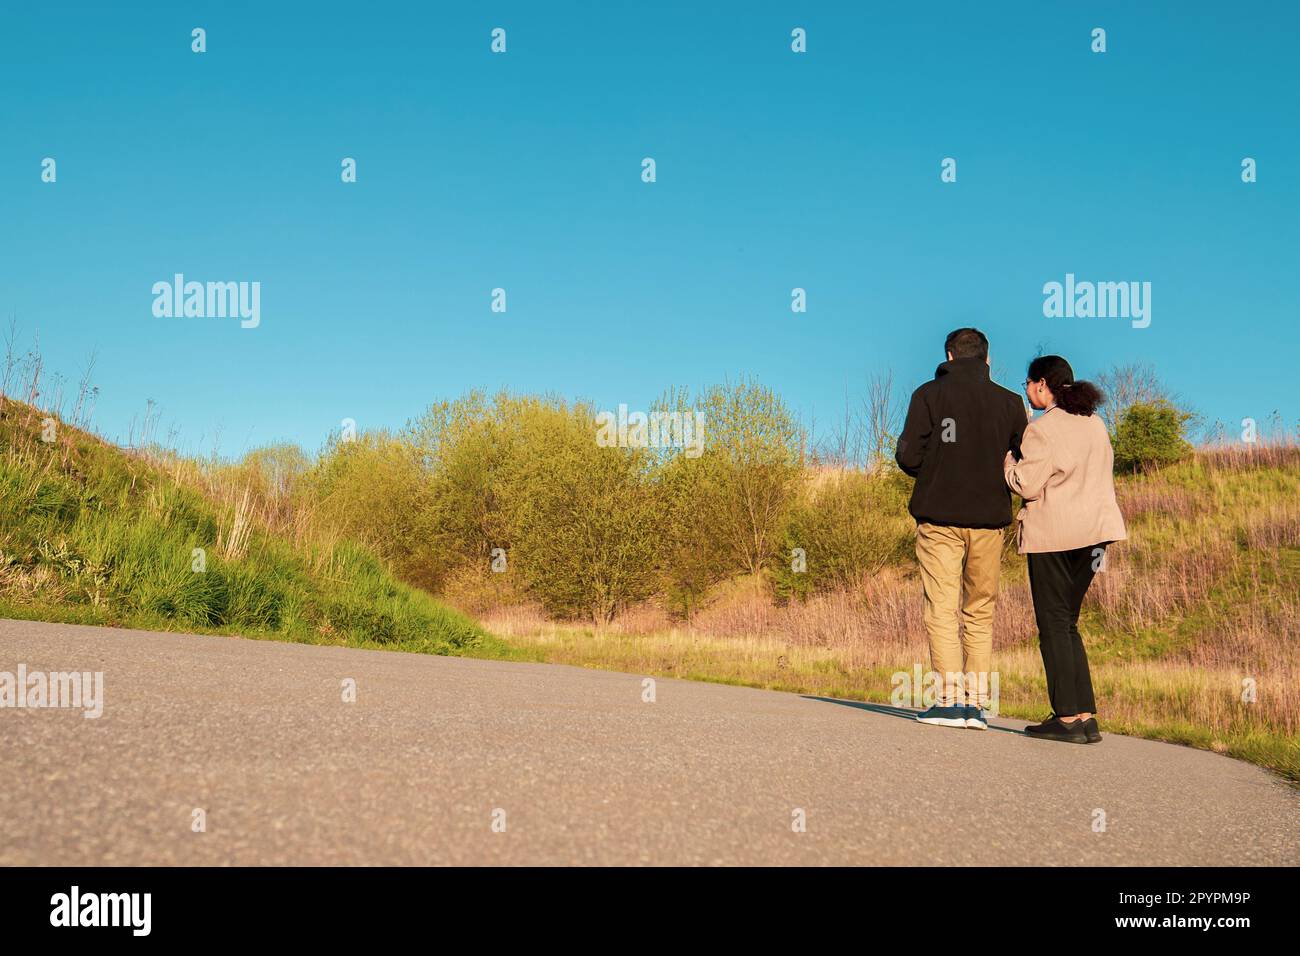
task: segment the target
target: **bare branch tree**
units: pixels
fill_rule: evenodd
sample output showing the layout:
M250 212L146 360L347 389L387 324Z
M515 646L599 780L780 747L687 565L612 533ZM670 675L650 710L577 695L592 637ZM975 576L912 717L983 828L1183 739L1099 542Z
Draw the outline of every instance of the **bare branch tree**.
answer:
M829 447L825 448L821 457L821 463L845 469L859 463L862 447L862 424L859 416L855 410L846 387L843 416L842 420L833 428Z
M892 369L881 373L875 373L870 376L861 409L862 429L865 433L868 457L867 468L874 471L892 460L896 438L901 428L904 411L900 396L896 393Z
M1099 413L1113 434L1124 414L1135 404L1161 400L1173 400L1173 396L1157 376L1151 364L1130 363L1123 365L1115 365L1108 371L1097 375L1095 381L1106 397Z

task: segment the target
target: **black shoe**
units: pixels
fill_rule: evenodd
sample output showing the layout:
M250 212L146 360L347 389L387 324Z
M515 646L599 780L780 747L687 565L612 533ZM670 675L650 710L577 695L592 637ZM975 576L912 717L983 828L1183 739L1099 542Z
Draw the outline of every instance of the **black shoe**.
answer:
M1038 739L1052 740L1082 744L1088 744L1088 738L1083 728L1083 723L1079 721L1064 723L1053 713L1048 719L1039 724L1027 726L1024 731L1025 735Z
M1102 736L1099 731L1099 727L1095 717L1091 717L1084 721L1082 728L1086 736L1088 744L1102 741Z

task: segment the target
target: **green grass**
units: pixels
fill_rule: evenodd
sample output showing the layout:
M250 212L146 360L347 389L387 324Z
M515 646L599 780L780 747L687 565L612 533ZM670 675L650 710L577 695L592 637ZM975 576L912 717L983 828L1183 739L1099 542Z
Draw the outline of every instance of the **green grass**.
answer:
M25 405L8 401L0 412L0 614L9 617L164 630L189 631L446 654L510 656L513 649L426 593L397 581L378 559L359 546L345 543L327 548L297 548L280 537L254 530L244 553L225 558L220 541L228 540L233 514L195 489L179 484L157 466L69 426L59 425L55 443L41 442L40 416ZM196 570L196 548L204 552L203 570Z

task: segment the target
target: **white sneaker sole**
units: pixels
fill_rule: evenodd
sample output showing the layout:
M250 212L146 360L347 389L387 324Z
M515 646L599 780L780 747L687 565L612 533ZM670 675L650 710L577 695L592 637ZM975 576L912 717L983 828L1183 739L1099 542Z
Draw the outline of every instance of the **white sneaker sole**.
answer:
M976 719L967 719L965 722L965 727L969 729L983 730L987 730L988 726L985 721Z
M964 718L930 718L924 719L917 717L918 722L934 725L962 728L966 727L966 722Z

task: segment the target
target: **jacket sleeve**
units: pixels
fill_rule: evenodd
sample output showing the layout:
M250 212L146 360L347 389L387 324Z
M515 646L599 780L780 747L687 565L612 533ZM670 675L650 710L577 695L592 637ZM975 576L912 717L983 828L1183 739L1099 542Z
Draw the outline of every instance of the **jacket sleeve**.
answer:
M1042 434L1041 430L1030 425L1024 430L1021 442L1021 457L1018 462L1010 452L1004 462L1004 474L1009 488L1025 500L1032 500L1040 496L1053 471L1049 443Z
M923 397L922 390L918 389L911 398L903 430L897 442L895 459L902 471L913 478L918 476L924 459L932 429L932 424L928 408Z
M1024 434L1032 413L1021 401L1015 400L1012 415L1012 425L1009 443L1009 448L1018 461L1021 456L1021 447Z

